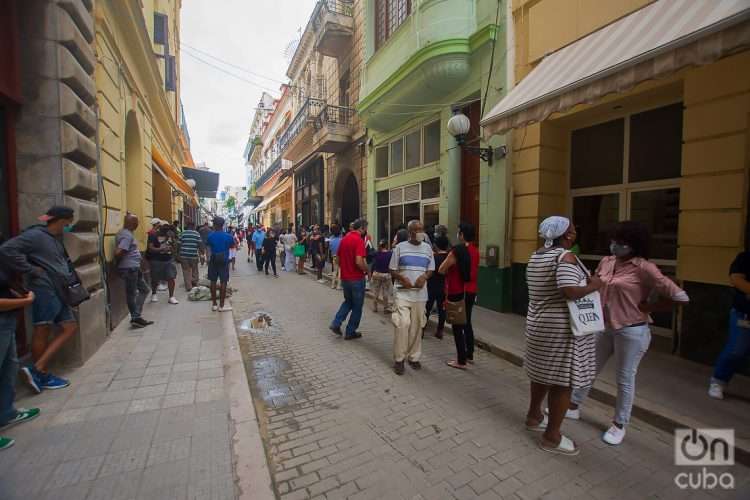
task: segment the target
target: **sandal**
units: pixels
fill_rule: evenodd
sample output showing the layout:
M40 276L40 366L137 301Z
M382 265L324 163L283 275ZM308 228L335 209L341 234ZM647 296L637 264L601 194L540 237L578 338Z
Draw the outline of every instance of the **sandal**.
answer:
M447 361L446 364L451 367L454 368L462 370L466 370L468 366L459 364L457 361L453 360L449 361Z
M539 444L539 448L550 453L563 455L574 456L579 454L580 450L571 439L563 435L561 438L560 442L556 447L551 445L546 444L543 439L540 439Z
M547 429L548 421L548 416L544 414L542 419L537 425L531 426L527 424L526 426L526 430L534 432L543 432Z

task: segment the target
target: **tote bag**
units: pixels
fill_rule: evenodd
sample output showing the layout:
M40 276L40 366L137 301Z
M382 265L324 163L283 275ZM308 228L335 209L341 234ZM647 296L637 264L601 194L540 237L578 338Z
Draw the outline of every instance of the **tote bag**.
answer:
M467 324L466 311L465 298L461 298L460 300L456 301L445 300L446 322L455 326L463 326Z
M605 331L605 327L601 297L599 291L594 291L579 299L566 301L569 312L571 330L574 336L583 336ZM591 276L588 270L576 256L577 264L584 272L586 276ZM588 280L585 277L578 285L585 286ZM569 251L561 254L558 261L558 264Z
M304 257L305 255L305 246L301 244L297 243L293 248L293 255L296 257Z

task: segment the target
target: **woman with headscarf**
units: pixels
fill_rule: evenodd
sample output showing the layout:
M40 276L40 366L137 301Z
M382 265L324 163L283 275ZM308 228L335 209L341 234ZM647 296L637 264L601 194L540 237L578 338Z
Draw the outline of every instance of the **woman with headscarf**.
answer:
M567 218L555 216L546 219L540 224L539 233L545 245L531 255L526 272L529 297L526 332L526 353L524 366L531 381L529 407L526 419L526 429L543 433L539 445L541 449L553 453L567 455L577 455L580 450L572 440L560 432L561 425L570 404L571 390L591 386L596 373L595 340L594 335L574 336L571 329L569 312L566 301L578 299L598 290L603 284L597 276L591 276L569 250L574 244L577 236L575 228ZM549 403L548 415L543 414L542 405L546 397Z

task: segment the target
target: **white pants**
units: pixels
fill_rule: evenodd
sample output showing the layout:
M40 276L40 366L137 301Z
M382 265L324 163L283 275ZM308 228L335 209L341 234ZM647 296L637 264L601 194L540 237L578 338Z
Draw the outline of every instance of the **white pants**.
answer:
M422 301L418 302L413 302L397 299L395 305L394 311L391 316L392 321L394 325L394 360L397 362L402 362L406 359L414 362L419 361L421 356L422 330L426 325L427 319L425 314L426 302Z

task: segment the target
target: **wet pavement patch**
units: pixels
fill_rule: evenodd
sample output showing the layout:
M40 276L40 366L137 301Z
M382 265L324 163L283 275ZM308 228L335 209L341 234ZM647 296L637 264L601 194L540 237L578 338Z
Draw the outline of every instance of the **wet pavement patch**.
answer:
M286 378L286 374L290 368L288 362L280 358L273 356L263 356L253 358L250 362L253 376L251 382L260 398L270 407L280 408L296 403L297 399L304 396L304 390L299 386L294 386L289 384Z
M270 333L278 333L278 331L273 324L273 319L270 314L262 311L257 311L248 318L239 322L238 326L241 333L257 334Z

